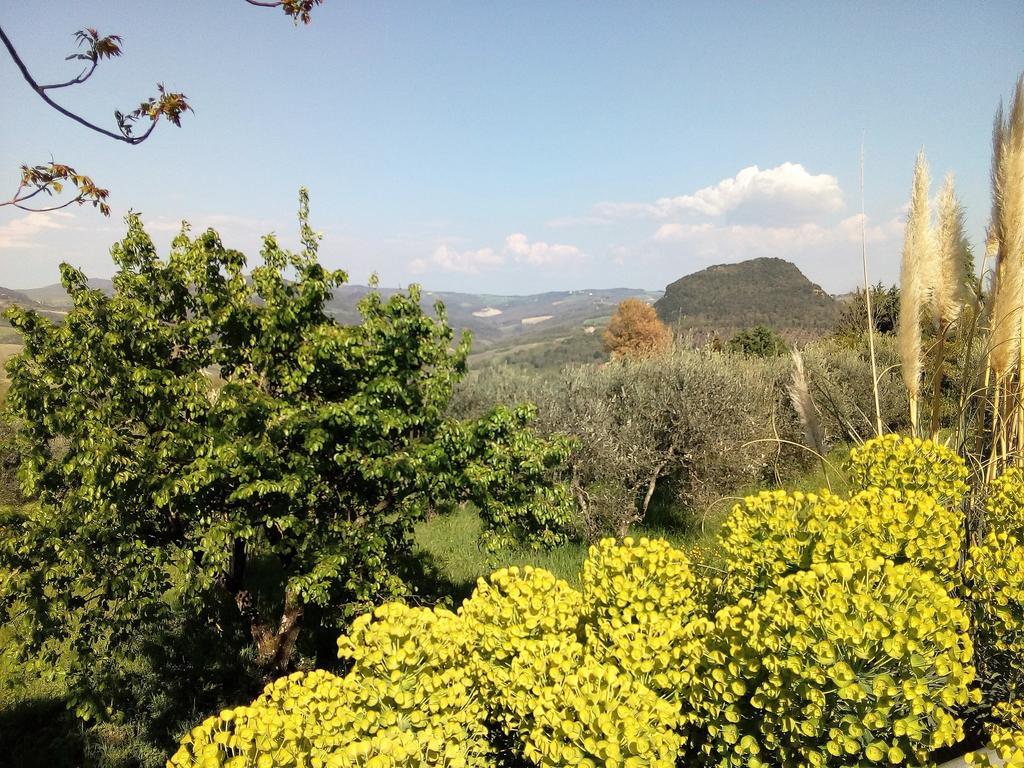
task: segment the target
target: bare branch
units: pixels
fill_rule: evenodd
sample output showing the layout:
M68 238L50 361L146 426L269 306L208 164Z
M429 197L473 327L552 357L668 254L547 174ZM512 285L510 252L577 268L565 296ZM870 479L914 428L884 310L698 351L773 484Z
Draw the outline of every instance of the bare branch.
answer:
M64 83L41 85L34 78L1 26L0 39L21 73L23 78L44 102L60 113L86 127L107 137L133 145L139 144L149 137L161 117L167 118L173 125L180 126L181 113L192 110L184 94L166 91L161 83L158 87L159 96L142 102L138 108L127 114L115 111L119 134L91 122L67 109L53 100L46 91L82 83L90 77L101 59L121 56L121 37L114 35L102 37L93 29L81 30L75 35L81 45L87 45L88 49L84 53L74 54L68 58L86 60L91 64L77 77ZM140 135L132 135L135 121L146 116L151 122L147 130Z

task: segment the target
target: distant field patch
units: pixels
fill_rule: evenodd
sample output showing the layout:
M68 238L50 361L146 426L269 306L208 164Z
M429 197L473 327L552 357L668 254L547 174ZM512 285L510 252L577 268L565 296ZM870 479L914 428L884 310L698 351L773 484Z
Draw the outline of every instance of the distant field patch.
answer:
M526 325L535 325L544 322L553 318L553 315L543 315L539 316L536 316L524 318L521 319L521 324Z
M503 314L501 310L490 307L485 307L485 308L472 312L473 316L481 318L485 318L497 316Z

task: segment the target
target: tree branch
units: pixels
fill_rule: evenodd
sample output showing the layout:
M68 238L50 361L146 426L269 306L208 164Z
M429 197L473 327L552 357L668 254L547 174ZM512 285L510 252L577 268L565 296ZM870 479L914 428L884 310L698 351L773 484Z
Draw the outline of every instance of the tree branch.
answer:
M309 24L311 20L311 13L314 7L322 5L325 0L244 0L249 4L257 7L270 8L282 8L285 13L294 19L297 24L300 21L305 24Z
M46 85L40 85L39 89L43 91L62 88L77 84L83 83L89 79L98 66L98 59L92 62L91 66L85 69L76 77L71 80L61 83Z
M64 87L85 81L94 71L99 59L104 55L118 55L98 53L95 46L85 58L92 62L92 67L77 78L65 83L44 86L39 84L32 75L4 30L0 26L0 38L23 78L42 100L55 110L85 127L110 138L132 145L140 144L148 138L160 117L165 116L176 125L180 125L180 116L183 111L191 109L184 95L179 93L165 93L163 87L159 86L160 100L151 99L142 103L138 109L126 115L116 112L119 134L91 122L60 105L48 95L47 90ZM150 126L142 135L131 136L131 124L137 119L147 115L151 120Z
M89 177L79 173L72 167L51 161L48 165L28 166L21 166L21 179L16 191L10 200L0 202L0 207L10 206L29 212L48 212L58 210L76 203L80 205L88 203L99 209L103 215L109 216L110 210L106 200L110 191L99 187ZM73 185L76 191L75 196L66 202L45 208L30 207L25 205L27 201L44 192L49 196L61 193L66 183Z

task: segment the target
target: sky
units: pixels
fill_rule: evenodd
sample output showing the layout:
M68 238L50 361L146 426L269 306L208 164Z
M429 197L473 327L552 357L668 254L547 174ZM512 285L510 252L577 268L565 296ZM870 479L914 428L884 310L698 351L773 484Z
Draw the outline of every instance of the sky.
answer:
M87 84L57 92L62 103L105 125L155 91L155 82L186 93L194 107L179 127L163 124L142 145L128 146L87 130L49 108L29 88L0 49L0 183L14 193L20 164L67 162L111 191L109 219L87 206L35 215L0 206L0 286L27 289L57 282L59 262L68 261L97 278L113 274L108 247L124 234L124 213L138 210L162 253L186 219L195 231L211 227L258 265L261 236L270 232L296 246L298 189L310 189L312 226L323 234L319 258L362 284L375 272L386 287L418 282L428 289L504 294L610 287L656 288L706 266L764 256L787 258L832 294L861 284L860 153L864 144L867 247L871 281L895 281L915 154L925 148L937 196L944 174L954 172L970 235L980 254L989 206L990 135L994 113L1024 68L1024 2L1003 2L514 2L325 2L308 26L296 26L282 13L234 0L39 0L0 6L0 23L40 82L75 76L73 32L86 26L123 37L123 57L103 63Z

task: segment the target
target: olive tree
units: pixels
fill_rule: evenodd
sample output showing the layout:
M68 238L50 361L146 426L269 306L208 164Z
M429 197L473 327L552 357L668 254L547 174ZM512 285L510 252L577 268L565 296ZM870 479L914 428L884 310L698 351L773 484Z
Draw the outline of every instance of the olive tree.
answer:
M107 649L165 620L168 615L224 603L246 623L258 666L267 678L288 671L306 615L334 629L357 609L405 591L397 564L411 551L411 528L428 510L467 500L478 505L494 540L557 541L566 521L567 495L553 475L569 449L564 439L540 439L528 429L530 408L497 408L468 423L445 416L454 385L464 375L469 335L456 344L441 304L436 319L423 311L416 286L385 301L373 291L360 302L361 323L344 326L328 313L327 300L347 275L321 267L302 192L300 214L303 250L293 254L266 236L260 265L247 273L244 255L224 247L215 231L178 235L166 260L159 258L137 215L129 215L127 236L111 250L117 269L112 297L90 288L83 273L63 264L62 280L74 303L63 323L55 324L29 310L13 308L6 315L24 338L24 351L9 364L11 408L24 425L26 450L20 478L27 493L37 499L17 525L0 531L0 569L10 574L0 587L0 600L10 614L26 615L31 631L25 650L56 656L91 686Z

